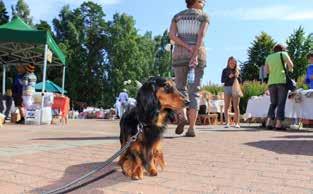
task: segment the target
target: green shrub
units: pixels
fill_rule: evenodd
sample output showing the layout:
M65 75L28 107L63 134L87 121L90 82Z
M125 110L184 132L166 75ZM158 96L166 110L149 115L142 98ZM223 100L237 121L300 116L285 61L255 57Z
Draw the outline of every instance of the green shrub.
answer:
M211 84L209 85L203 86L201 90L203 90L209 92L213 95L219 95L217 94L224 91L224 90L222 85L215 84Z
M244 114L246 111L248 100L253 96L259 96L264 94L268 87L267 88L267 84L261 84L260 82L256 81L246 81L248 82L244 82L244 83L242 86L242 90L244 95L241 99L240 104L240 110L241 114Z
M297 88L300 89L301 88L305 90L309 89L309 88L304 82L305 78L305 74L304 76L299 77L297 81Z

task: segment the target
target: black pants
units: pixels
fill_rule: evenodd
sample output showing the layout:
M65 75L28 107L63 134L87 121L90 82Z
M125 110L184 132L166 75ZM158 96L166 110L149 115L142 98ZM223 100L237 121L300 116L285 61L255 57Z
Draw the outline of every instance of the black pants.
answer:
M5 117L7 118L9 115L11 108L13 100L12 97L8 96L4 95L6 96L2 96L1 94L0 99L0 113L4 113ZM3 101L5 101L6 107L5 113L4 110Z
M276 118L279 120L283 121L285 118L285 108L288 92L288 91L285 84L275 84L269 86L270 96L270 100L271 102L268 113L268 118L270 118L273 120ZM277 107L276 117L275 114L275 111Z

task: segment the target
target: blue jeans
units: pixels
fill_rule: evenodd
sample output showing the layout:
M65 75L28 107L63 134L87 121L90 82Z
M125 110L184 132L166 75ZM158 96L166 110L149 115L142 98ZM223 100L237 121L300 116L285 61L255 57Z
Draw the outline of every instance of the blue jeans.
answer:
M286 89L286 84L274 84L269 86L270 96L270 100L271 102L268 113L268 118L274 120L275 118L282 121L285 119L285 108L288 92L287 87ZM275 111L277 107L276 116L275 115Z

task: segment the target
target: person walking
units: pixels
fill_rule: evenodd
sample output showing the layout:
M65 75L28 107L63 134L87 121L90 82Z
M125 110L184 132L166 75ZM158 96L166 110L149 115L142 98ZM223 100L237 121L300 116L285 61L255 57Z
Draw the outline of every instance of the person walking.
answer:
M275 129L280 130L285 130L282 124L285 118L285 106L287 98L288 92L287 85L287 81L285 69L291 71L292 71L294 66L284 46L278 43L273 49L274 53L269 55L266 59L265 66L265 70L269 75L268 86L269 84L270 101L271 103L268 112L268 118L265 126L269 129L273 128L272 122L276 119ZM287 63L287 68L286 66Z
M237 64L237 60L233 57L229 57L227 64L227 67L223 70L222 74L221 81L224 85L224 114L226 123L225 128L229 128L230 127L229 118L229 112L231 103L232 103L235 114L234 120L235 122L234 128L240 128L240 112L239 108L240 100L241 95L237 94L235 90L237 90L236 89L241 91L240 88L234 88L236 87L240 87L240 85L238 86L235 85L241 82L239 68L238 70Z
M305 83L308 85L309 89L313 89L313 53L311 53L307 55L308 63L309 64L307 70L306 76L305 79Z
M121 119L123 114L127 111L128 106L128 102L129 98L128 93L126 89L122 89L124 90L119 94L118 101L120 102L119 106L120 104L119 113L119 118Z
M187 7L187 9L180 12L174 16L171 23L169 35L170 39L175 43L173 54L173 60L172 62L175 75L175 82L178 90L186 96L188 96L190 101L188 114L189 122L189 129L185 135L188 137L195 137L195 125L199 108L199 97L198 93L206 64L206 50L204 44L204 38L210 21L208 15L203 11L206 1L204 0L185 0ZM176 134L182 134L184 131L184 127L188 122L186 116L186 109L177 111L178 123L176 130ZM187 76L190 71L193 78L187 85Z

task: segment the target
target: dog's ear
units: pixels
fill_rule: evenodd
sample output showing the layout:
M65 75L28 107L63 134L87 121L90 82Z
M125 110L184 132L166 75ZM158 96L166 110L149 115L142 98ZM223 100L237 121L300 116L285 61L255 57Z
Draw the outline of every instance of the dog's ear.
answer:
M137 113L139 117L140 120L148 123L154 122L153 121L159 112L160 106L159 102L156 96L156 87L154 82L147 82L141 87L137 95Z

